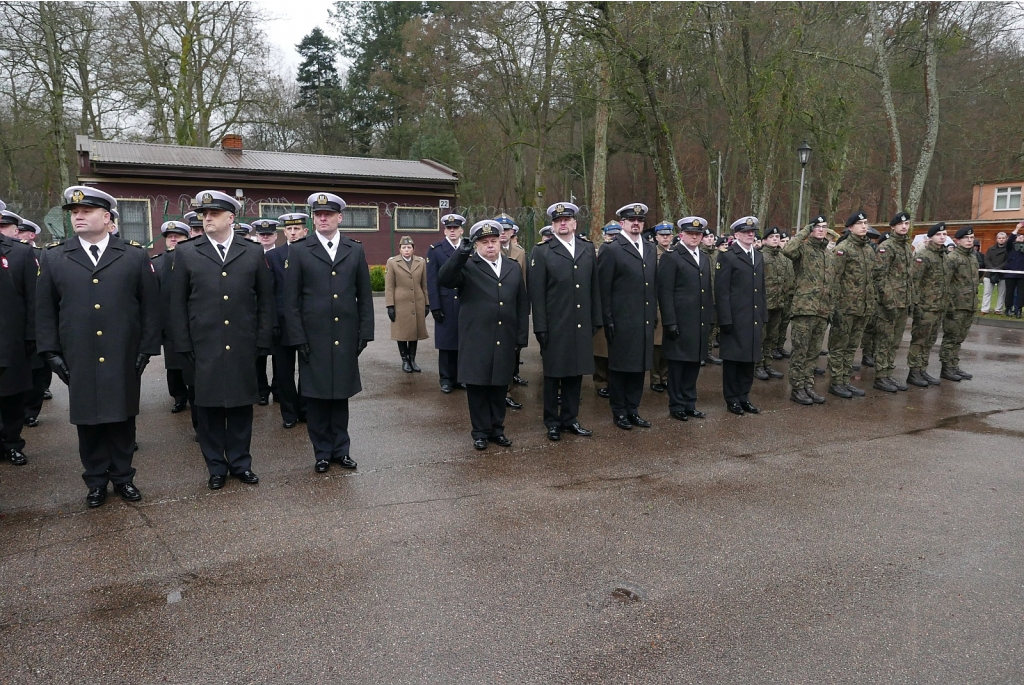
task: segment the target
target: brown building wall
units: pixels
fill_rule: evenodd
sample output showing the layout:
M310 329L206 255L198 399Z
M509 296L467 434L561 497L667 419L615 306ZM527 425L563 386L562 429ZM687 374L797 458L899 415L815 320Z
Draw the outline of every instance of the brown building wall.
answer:
M987 182L975 185L973 189L971 218L975 220L988 220L1006 222L1015 222L1024 219L1024 202L1017 201L1016 208L1000 210L995 209L997 189L1013 188L1019 192L1024 190L1024 181L1010 181L1006 182Z

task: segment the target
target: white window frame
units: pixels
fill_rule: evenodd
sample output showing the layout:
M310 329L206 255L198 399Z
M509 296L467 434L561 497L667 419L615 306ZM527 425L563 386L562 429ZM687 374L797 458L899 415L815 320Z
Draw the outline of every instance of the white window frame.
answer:
M259 202L259 218L264 218L276 220L283 214L300 212L308 214L308 205L297 203L293 205L291 203L269 202ZM283 211L273 216L265 216L264 207L270 207L287 208L287 211Z
M393 230L399 233L409 232L416 233L436 233L440 231L440 213L439 208L434 207L412 206L397 206L395 210ZM402 210L413 210L425 212L433 212L435 215L435 224L433 228L403 228L399 226L399 215Z
M374 219L374 227L350 227L340 226L339 230L346 233L360 233L379 232L380 228L380 210L379 206L375 204L369 205L346 205L345 209L342 213L343 217L347 213L352 209L359 209L372 210L372 215Z
M120 211L122 203L137 202L145 203L146 207L145 215L146 219L145 240L140 242L147 247L153 244L155 240L153 233L152 208L150 199L146 198L115 198L118 204L119 212L123 218L124 213ZM118 231L123 240L133 240L136 238L126 235L121 218L117 220Z
M1021 208L1022 191L1024 187L1020 186L1004 186L1002 187L996 187L994 195L993 211L1019 211ZM1001 198L1005 201L1006 206L1001 208L998 206ZM1016 206L1011 206L1011 200L1016 198Z

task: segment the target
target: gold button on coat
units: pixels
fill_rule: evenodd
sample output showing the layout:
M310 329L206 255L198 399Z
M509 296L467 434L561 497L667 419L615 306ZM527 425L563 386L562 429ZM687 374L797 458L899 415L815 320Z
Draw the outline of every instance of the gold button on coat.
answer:
M230 345L226 345L225 348L225 350L231 350Z
M98 336L102 336L103 332L100 330L101 331L97 331L96 334Z
M93 284L98 284L99 282L99 280L94 278L92 281Z
M229 296L225 295L224 297L223 295L223 300L227 301L229 298Z
M101 307L101 305L99 304L95 304L93 308L99 310Z
M99 357L98 361L101 363L105 362L105 358L103 357Z

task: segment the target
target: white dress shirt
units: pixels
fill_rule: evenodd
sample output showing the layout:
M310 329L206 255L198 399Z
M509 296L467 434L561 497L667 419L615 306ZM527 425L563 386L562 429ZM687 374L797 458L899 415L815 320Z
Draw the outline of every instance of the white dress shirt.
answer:
M485 258L481 257L494 271L496 276L500 278L500 274L501 264L502 259L500 251L497 258L493 263Z
M748 257L753 265L754 263L754 252L753 247L748 251L747 249L743 248L742 244L741 248Z
M79 238L81 245L95 265L97 265L109 243L109 233L105 233L104 236L100 242L94 244L88 242L81 238ZM98 256L93 254L93 252L89 249L94 245L98 248Z
M328 253L332 263L335 259L340 239L340 232L336 232L334 236L330 239L325 237L318 231L315 233L323 246Z
M570 242L563 241L561 237L556 234L555 237L568 251L571 257L575 258L575 234L572 234L572 238Z
M631 238L627 236L627 240L637 249L642 259L643 257L643 239L641 238L638 242L634 242Z
M689 252L694 259L699 268L700 265L699 252L699 248L692 250L687 246L684 245L685 249Z
M226 261L226 258L230 250L234 235L232 233L224 243L220 243L211 238L210 239L211 244L214 246L215 250L222 258L222 262ZM219 246L225 247L222 254Z

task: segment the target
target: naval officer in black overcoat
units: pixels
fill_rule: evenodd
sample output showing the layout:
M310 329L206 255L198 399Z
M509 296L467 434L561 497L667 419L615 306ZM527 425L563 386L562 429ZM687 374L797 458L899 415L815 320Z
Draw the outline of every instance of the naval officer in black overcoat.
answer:
M77 428L89 507L99 507L106 499L108 482L112 482L116 493L127 501L138 501L142 495L133 483L135 472L132 463L136 437L135 418L139 412L141 376L151 357L160 353L161 322L158 280L145 248L137 243L127 242L110 233L111 210L116 208L115 198L93 187L73 186L64 191L64 209L70 211L74 235L43 250L36 294L37 347L57 376L69 386L70 420Z
M730 225L736 239L730 248L718 256L714 286L717 318L719 328L720 356L723 361L723 394L729 411L738 415L745 413L757 414L761 411L749 402L749 393L754 377L755 364L762 360L761 343L767 308L764 284L763 256L754 247L758 222L756 217L746 216Z
M547 214L552 222L554 239L534 247L531 253L528 274L528 290L532 305L534 334L540 346L544 373L544 422L549 440L559 440L563 430L583 437L592 435L592 431L582 428L578 420L582 376L594 373L593 339L597 328L601 326L601 307L596 252L590 240L576 234L578 206L569 202L559 202L548 207Z
M187 223L171 220L162 224L161 230L165 243L165 251L153 256L152 260L160 285L161 313L163 329L163 354L168 392L174 401L171 412L178 413L188 407L189 394L185 379L184 371L187 361L182 354L175 352L170 332L170 283L175 249L178 242L189 239L191 233Z
M25 397L33 388L32 360L39 359L35 353L36 328L35 323L35 296L38 267L35 249L14 238L22 218L0 206L0 309L4 310L0 324L0 411L3 458L16 465L26 465L27 459L23 451L26 443L22 436L25 419Z
M185 354L195 365L195 406L198 423L197 437L210 474L208 485L213 490L222 488L229 473L246 484L257 484L259 479L252 469L251 445L253 406L259 398L255 366L257 356L269 353L274 315L273 280L261 246L235 234L232 227L242 205L234 198L216 190L205 190L196 195L194 206L203 219L205 235L177 245L171 281L171 331L176 351Z
M656 272L657 266L657 247L643 239L642 232L648 207L642 203L633 203L616 210L623 230L601 247L598 257L598 265L603 326L608 343L609 399L615 425L628 430L634 426L649 427L650 423L639 416L638 407L642 397L645 372L652 367L654 332L657 316Z
M501 256L500 241L501 225L492 220L483 220L472 227L469 239L463 239L459 248L438 273L438 283L443 287L460 290L458 378L466 384L474 447L480 450L486 449L488 441L506 447L512 445L512 440L504 434L505 395L516 369L516 350L527 346L529 330L529 304L525 279L518 262Z
M455 388L465 388L464 384L458 377L459 323L460 296L456 290L445 287L438 282L438 272L458 248L463 235L463 229L466 219L458 214L450 213L441 218L445 237L428 248L426 259L428 300L435 323L434 332L434 343L438 353L438 362L441 391L448 394Z
M297 355L296 349L287 341L285 318L285 265L288 259L291 243L305 237L308 232L307 223L310 218L307 214L296 212L279 216L278 221L284 232L286 243L266 253L267 262L273 274L276 309L276 318L272 350L272 363L278 403L280 407L283 428L288 429L294 428L298 422L306 420L306 400L297 393L295 378Z
M314 233L291 244L285 270L285 321L287 339L299 352L300 393L306 398L308 431L314 450L315 472L326 472L333 461L343 468L355 469L357 465L350 455L349 416L348 399L361 391L358 356L374 336L374 318L369 271L362 245L339 232L345 201L331 193L317 192L309 196L308 201L313 217Z
M663 330L662 354L668 362L668 388L670 416L684 422L690 418L704 418L704 413L696 409L697 392L696 385L702 361L707 359L708 340L713 320L712 273L710 259L699 249L707 223L703 217L690 216L677 221L680 232L678 244L664 254L659 262L657 276L659 305Z

